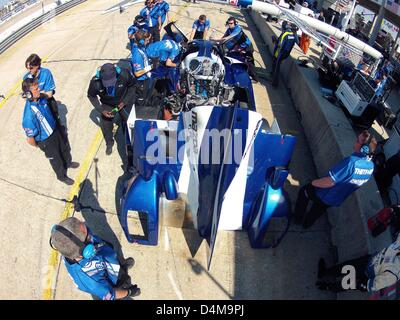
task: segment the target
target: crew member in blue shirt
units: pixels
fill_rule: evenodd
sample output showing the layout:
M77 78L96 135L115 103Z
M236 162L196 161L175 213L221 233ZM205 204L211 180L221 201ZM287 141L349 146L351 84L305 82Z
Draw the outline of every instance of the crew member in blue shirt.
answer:
M318 218L330 207L337 207L341 205L348 196L368 181L374 170L374 165L372 161L372 156L376 148L377 142L366 129L358 135L353 147L355 151L351 156L347 157L334 166L325 177L314 180L300 189L295 208L295 224L302 224L303 228L310 228ZM307 207L310 200L312 201L312 206L308 212Z
M272 67L272 85L276 87L279 85L279 80L280 66L283 60L290 56L291 51L296 43L299 45L299 40L296 33L297 27L291 24L286 21L284 21L282 25L282 32L275 44L274 51Z
M135 33L139 30L142 29L147 31L150 32L150 28L147 25L145 20L141 15L137 15L134 20L133 23L133 25L128 28L128 38L130 42L130 48L132 51L132 46L134 42L135 37Z
M194 21L191 34L189 38L189 40L198 39L206 39L208 31L209 31L210 27L210 21L205 17L207 16L203 14L201 15L200 15L198 19Z
M149 44L146 49L147 56L152 59L159 59L159 63L158 67L151 71L151 79L150 88L153 88L156 80L159 79L163 79L163 78L167 80L167 94L170 96L176 92L179 80L179 72L178 68L180 57L181 46L174 41L170 40L164 40Z
M156 7L158 8L159 22L159 33L161 30L162 26L166 20L167 24L168 24L170 20L169 17L170 6L169 5L166 1L162 0L155 0L156 2Z
M56 123L56 121L48 105L47 98L41 96L37 78L26 78L22 84L22 89L26 102L23 114L22 125L27 137L27 142L34 147L39 147L45 154L46 158L48 158L53 169L56 174L57 179L69 185L73 184L75 181L67 176L67 168L76 168L80 165L72 160L69 146L65 142Z
M133 73L136 78L137 82L136 89L136 100L135 107L142 106L146 105L147 99L147 95L149 84L149 80L151 76L151 72L152 66L151 61L148 57L146 53L146 46L149 44L151 36L148 32L143 30L139 30L135 35L135 41L132 47L132 56L131 61Z
M246 62L248 69L249 76L255 81L258 82L259 80L255 69L253 53L254 51L251 41L247 36L239 25L235 17L229 17L226 23L227 29L222 39L226 38L230 38L225 44L225 46L228 50L228 54L235 58L237 57L237 53Z
M124 259L121 263L112 245L93 234L85 224L75 217L71 217L62 221L57 225L52 227L50 241L50 246L61 253L68 272L79 289L90 294L102 300L114 300L137 296L141 293L137 285L132 285L127 271L135 264L133 258Z
M32 54L25 60L25 66L28 71L24 76L23 79L24 80L28 78L37 78L38 80L39 88L41 92L41 96L47 98L48 104L53 115L60 130L60 132L68 148L70 148L70 144L69 141L66 127L62 124L60 119L57 102L54 97L56 87L53 76L50 70L45 68L41 67L41 58L36 54Z
M145 5L145 7L140 11L140 15L144 17L146 19L146 23L149 27L150 29L150 33L152 37L151 39L153 42L160 41L160 34L161 26L160 28L159 10L157 6L155 5L154 0L146 0Z

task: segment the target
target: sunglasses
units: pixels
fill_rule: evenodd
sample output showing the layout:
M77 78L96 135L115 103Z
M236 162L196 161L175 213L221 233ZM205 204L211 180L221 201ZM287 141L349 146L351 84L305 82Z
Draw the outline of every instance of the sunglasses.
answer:
M234 25L234 22L229 22L228 25Z
M28 66L27 69L30 70L31 70L38 67L39 66Z

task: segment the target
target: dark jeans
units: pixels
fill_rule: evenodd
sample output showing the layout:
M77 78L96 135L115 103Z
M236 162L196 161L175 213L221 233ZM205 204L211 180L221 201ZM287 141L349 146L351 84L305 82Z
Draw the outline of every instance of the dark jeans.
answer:
M303 228L308 228L312 226L315 222L326 210L329 206L324 203L319 199L315 193L315 188L309 183L301 188L299 191L297 200L296 202L294 216L296 223L303 225ZM312 203L310 210L306 211L311 199Z
M45 140L37 143L39 148L45 153L46 158L48 158L53 169L56 174L58 179L61 180L65 177L67 172L67 168L71 165L72 159L70 151L69 144L67 145L57 126L52 135Z
M358 290L365 291L366 285L367 287L368 278L365 273L365 271L368 265L371 255L367 255L354 259L352 259L336 265L328 269L324 272L323 276L329 276L337 278L339 277L341 278L346 274L342 274L342 268L347 265L354 266L356 273L356 287ZM338 280L340 281L335 281L328 286L330 290L335 292L346 291L343 288L341 283L342 279Z

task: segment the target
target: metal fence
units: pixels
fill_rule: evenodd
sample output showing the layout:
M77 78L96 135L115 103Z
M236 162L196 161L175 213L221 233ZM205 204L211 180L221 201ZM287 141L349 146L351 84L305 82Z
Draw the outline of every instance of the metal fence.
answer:
M22 27L14 33L8 37L0 43L0 55L20 39L39 26L65 11L79 4L88 1L86 0L73 0L66 3L59 5L55 9L45 13Z

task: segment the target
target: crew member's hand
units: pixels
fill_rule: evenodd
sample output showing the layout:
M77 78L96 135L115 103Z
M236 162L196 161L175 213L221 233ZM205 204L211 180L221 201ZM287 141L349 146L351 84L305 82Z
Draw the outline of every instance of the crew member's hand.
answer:
M118 106L119 111L120 110L125 107L124 103L122 102L120 102Z
M103 111L102 114L104 117L109 118L113 118L114 116L112 112L107 111Z

